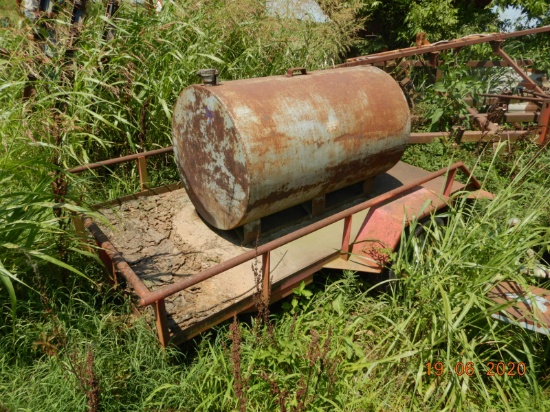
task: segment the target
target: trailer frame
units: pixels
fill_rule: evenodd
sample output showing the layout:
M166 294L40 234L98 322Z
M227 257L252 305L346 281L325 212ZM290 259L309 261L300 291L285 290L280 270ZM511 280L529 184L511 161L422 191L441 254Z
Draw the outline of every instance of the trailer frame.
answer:
M142 307L152 306L155 316L156 331L161 345L165 347L170 344L177 345L240 313L254 308L258 303L258 299L266 305L288 296L302 282L310 282L314 273L325 267L336 267L328 263L338 261L347 266L349 258L357 253L357 245L359 241L351 236L351 229L354 215L367 209L374 210L378 208L392 207L392 202L398 201L403 204L425 190L420 186L440 179L444 183L440 193L430 192L432 196L440 200L431 208L417 207L410 216L404 215L396 219L404 219L404 224L408 225L414 219L419 219L437 210L447 206L452 199L452 194L464 189L477 191L474 197L492 197L490 194L481 190L481 184L461 161L446 168L414 178L395 188L270 241L182 280L152 291L144 283L105 234L97 223L89 216L76 216L73 220L78 231L83 235L84 228L93 236L100 258L104 263L111 282L118 284L117 273L122 276L138 298L137 304ZM224 308L209 318L176 335L170 333L168 326L165 299L170 296L223 273L243 263L260 261L261 283L258 287L259 295L252 295L236 303ZM316 262L295 272L290 276L274 283L270 275L270 258L274 250L322 229L337 222L344 222L339 249ZM166 186L150 190L146 163L146 159L152 156L171 152L171 147L160 149L122 157L73 168L69 172L75 174L99 168L134 161L138 163L141 191L124 199L153 195L176 189L179 185ZM376 238L382 236L381 231L388 231L382 214L370 213L362 224L363 228L369 219L376 222L369 236ZM378 266L366 271L378 273L384 269L387 262L383 257ZM393 226L392 236L398 240L402 232L402 224ZM467 180L467 184L459 184L455 180L457 172L462 172ZM391 252L383 249L381 254ZM120 199L113 202L124 201Z

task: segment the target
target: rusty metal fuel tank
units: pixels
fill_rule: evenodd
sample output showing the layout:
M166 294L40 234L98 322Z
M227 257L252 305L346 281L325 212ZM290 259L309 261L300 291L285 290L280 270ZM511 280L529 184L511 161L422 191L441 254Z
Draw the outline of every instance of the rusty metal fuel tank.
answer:
M173 142L177 165L188 195L201 216L214 227L225 230L234 228L338 189L363 181L388 170L398 162L405 150L410 132L410 113L405 97L398 84L385 71L369 66L309 72L288 71L287 75L224 82L218 85L194 85L182 90L174 109L173 124Z

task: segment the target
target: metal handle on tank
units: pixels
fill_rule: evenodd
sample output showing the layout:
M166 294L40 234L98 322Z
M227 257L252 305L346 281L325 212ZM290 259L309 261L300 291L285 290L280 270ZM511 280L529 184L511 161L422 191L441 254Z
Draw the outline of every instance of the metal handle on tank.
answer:
M302 75L306 75L307 73L307 72L306 68L300 67L294 67L296 68L291 68L287 69L286 76L287 77L292 77L294 76L294 72L299 71Z

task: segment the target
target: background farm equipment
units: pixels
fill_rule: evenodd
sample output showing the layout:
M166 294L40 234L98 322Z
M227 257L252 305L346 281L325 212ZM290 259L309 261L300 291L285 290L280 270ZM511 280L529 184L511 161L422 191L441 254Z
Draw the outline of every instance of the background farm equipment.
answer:
M550 25L538 28L509 33L500 33L471 35L458 39L441 41L430 43L417 38L417 46L352 58L337 67L352 67L362 65L375 65L393 73L407 93L413 84L406 75L410 67L430 67L436 70L434 80L440 80L444 74L440 69L442 63L440 56L441 51L453 50L457 53L465 47L485 43L490 43L494 52L502 60L490 61L469 61L465 63L469 68L511 67L523 81L515 91L520 91L520 94L495 95L487 94L481 96L491 99L485 102L487 113L479 113L473 98L467 98L469 106L468 111L471 117L472 125L480 129L470 131L460 128L455 132L424 132L412 133L410 143L428 143L441 136L453 136L457 142L471 142L506 139L515 140L533 135L539 144L545 144L550 140L548 126L550 115L548 87L548 74L540 74L538 82L521 68L533 65L533 61L527 60L516 61L501 48L506 39L533 34L550 32ZM525 130L504 130L499 125L503 122L515 123L522 122L536 122L538 126ZM516 106L509 107L509 103L515 100L521 102L529 102L533 105L520 108ZM413 61L409 57L426 55L425 59Z

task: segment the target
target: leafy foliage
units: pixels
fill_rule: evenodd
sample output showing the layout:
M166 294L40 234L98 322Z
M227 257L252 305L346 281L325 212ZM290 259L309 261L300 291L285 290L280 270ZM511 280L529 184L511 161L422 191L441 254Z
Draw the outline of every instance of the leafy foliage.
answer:
M448 38L497 26L487 1L321 1L332 22L323 25L266 16L263 1L170 2L159 16L127 5L109 22L103 16L103 6L94 3L82 30L75 59L68 59L65 52L72 47L67 25L59 24L56 52L46 57L21 25L0 32L0 47L10 51L0 59L0 133L3 151L0 162L0 296L2 300L0 323L0 410L233 410L481 410L548 409L547 340L510 325L499 324L491 316L497 310L484 296L494 283L511 278L525 284L539 284L518 274L531 248L541 255L549 246L548 155L526 142L494 152L480 144L458 147L447 141L408 149L404 160L433 171L457 159L464 160L498 197L493 203L464 204L459 200L444 216L448 228L433 226L422 240L406 234L392 264L397 275L390 293L374 294L369 280L347 273L338 278L319 276L314 287L303 285L265 323L263 319L223 326L187 345L187 351L161 350L147 324L130 316L130 302L121 295L84 282L82 275L97 281L101 272L97 263L78 259L83 252L66 224L70 213L84 210L82 206L132 188L132 167L100 171L95 182L64 175L63 169L83 163L170 144L172 106L180 90L196 80L196 69L216 65L224 79L279 74L292 65L319 68L332 64L355 44L360 26L354 15L361 9L369 30L379 25L378 48L410 43L417 31ZM445 77L435 84L421 71L411 74L424 91L425 129L447 128L462 121L463 108L454 99L486 87L470 71L454 68L455 57L445 56ZM528 370L524 378L488 377L483 369L489 361L523 361ZM425 364L440 360L451 373L458 362L474 362L476 376L427 376ZM165 160L152 168L155 182L173 178ZM540 52L542 68L547 62L548 43L537 37L529 47ZM521 2L530 13L545 12L538 1ZM34 93L27 101L21 98L31 73ZM107 25L116 27L114 39L106 42L102 35ZM51 193L61 176L68 185L64 193ZM510 216L520 217L521 224L511 229L505 223ZM525 49L516 41L514 56L522 56ZM469 57L488 53L480 46ZM55 23L67 22L68 15L60 14ZM59 242L71 253L60 255ZM364 50L375 45L363 42Z
M524 28L522 24L528 23L535 26L547 24L550 17L549 4L547 0L518 0L514 1L484 0L396 0L385 2L374 0L363 1L361 13L365 18L365 33L367 37L358 48L358 53L365 54L414 45L416 33L425 32L427 39L431 42L455 38L474 33L494 32L506 28L516 30ZM499 10L503 10L509 6L513 6L526 17L522 22L508 22L500 21L498 17Z
M89 204L103 200L119 190L116 185L104 186L101 180L93 182L65 175L63 170L76 165L169 145L171 141L171 124L172 108L179 92L187 85L198 81L197 69L212 66L219 67L223 80L283 73L287 68L296 66L321 67L332 62L353 43L357 26L354 19L354 5L345 8L332 0L325 3L331 10L332 21L326 25L267 16L264 2L255 0L240 1L211 1L200 5L190 1L167 4L162 14L151 14L144 8L124 4L111 21L105 21L103 5L89 1L91 8L75 44L69 25L69 6L63 7L57 16L43 20L31 29L25 25L3 30L0 35L0 47L7 51L0 56L0 133L3 149L1 179L5 193L1 193L0 234L2 284L7 290L13 305L15 294L12 283L22 274L28 284L35 272L25 259L32 257L81 273L65 263L65 252L55 257L56 238L67 235L67 215L80 210L74 203ZM41 42L35 42L31 33L43 34L45 25L55 25L55 41L46 34ZM137 171L122 167L118 171L120 190L124 190L126 178ZM171 164L172 171L153 173L153 180L176 176ZM114 27L114 38L108 42L103 34L108 27ZM113 171L101 170L99 176L113 175ZM71 49L76 46L78 50L70 60ZM166 166L166 162L152 167L158 169ZM23 93L30 91L30 97L23 99Z

